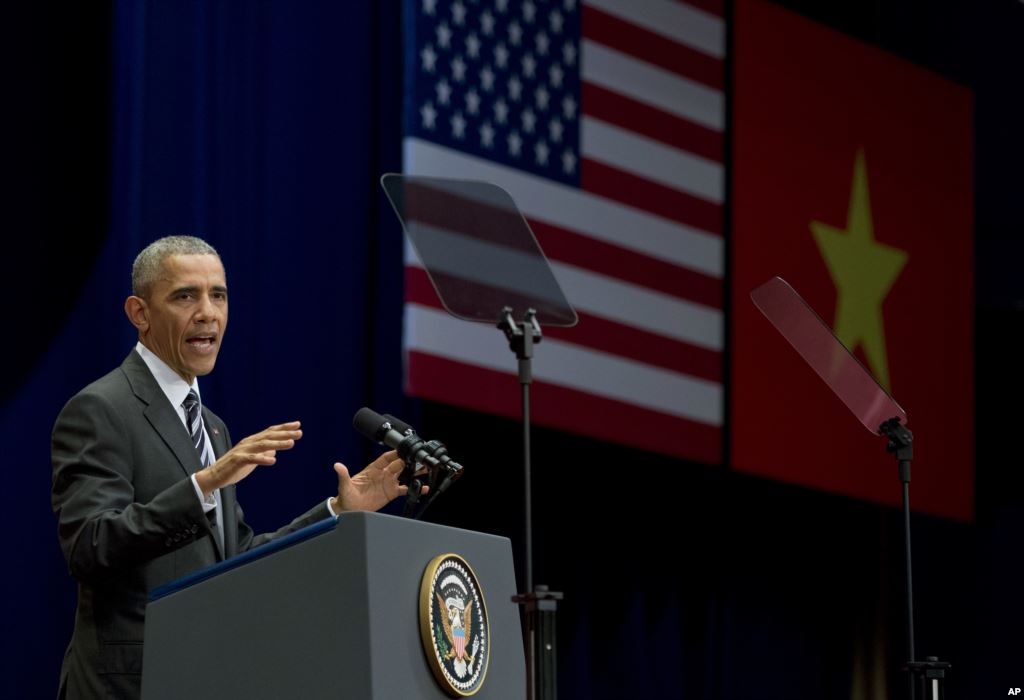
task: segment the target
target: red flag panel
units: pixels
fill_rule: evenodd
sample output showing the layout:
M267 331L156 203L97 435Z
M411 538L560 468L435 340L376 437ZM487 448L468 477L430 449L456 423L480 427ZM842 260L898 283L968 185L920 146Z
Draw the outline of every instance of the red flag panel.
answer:
M776 274L790 282L908 413L916 444L911 503L916 510L961 520L973 518L973 202L972 97L969 90L885 52L766 3L744 0L736 2L733 158L731 437L732 464L737 470L885 504L899 504L900 490L893 459L884 452L884 440L867 432L759 313L748 297L751 290Z

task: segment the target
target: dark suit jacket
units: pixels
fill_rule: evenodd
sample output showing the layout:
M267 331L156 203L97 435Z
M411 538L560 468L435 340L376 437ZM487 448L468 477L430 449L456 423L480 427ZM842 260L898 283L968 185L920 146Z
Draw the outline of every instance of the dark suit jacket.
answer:
M71 574L78 583L78 601L74 632L62 666L60 696L69 698L136 698L140 692L144 619L148 590L222 559L220 550L189 476L202 467L183 423L140 356L133 350L120 367L88 386L70 400L57 418L52 437L53 488L51 501L59 522L59 540ZM233 486L222 489L225 553L228 557L329 516L322 503L276 533L256 536L243 520ZM217 457L230 448L230 438L223 421L203 407L203 417ZM215 620L195 620L196 625L215 624Z

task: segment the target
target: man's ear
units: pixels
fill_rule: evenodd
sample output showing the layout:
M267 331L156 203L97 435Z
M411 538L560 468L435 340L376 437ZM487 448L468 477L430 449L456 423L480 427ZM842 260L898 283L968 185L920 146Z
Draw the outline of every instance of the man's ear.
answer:
M139 331L140 335L144 334L149 328L149 320L148 307L144 299L133 295L127 298L124 305L124 309L127 316L132 325Z

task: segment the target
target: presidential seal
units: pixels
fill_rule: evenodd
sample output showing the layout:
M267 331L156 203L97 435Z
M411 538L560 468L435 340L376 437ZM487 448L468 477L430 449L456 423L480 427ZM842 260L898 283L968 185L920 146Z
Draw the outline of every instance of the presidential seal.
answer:
M420 591L420 628L422 641L429 665L441 687L453 697L474 695L484 683L489 659L489 630L485 601L475 575L467 562L456 554L444 554L435 558L428 564L422 579Z

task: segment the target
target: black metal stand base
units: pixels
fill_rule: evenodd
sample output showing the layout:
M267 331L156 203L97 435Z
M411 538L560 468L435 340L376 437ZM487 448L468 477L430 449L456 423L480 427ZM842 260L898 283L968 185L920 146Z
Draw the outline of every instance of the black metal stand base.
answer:
M528 669L528 696L534 700L557 700L557 654L556 621L557 602L563 599L563 593L550 591L547 586L537 585L532 593L513 596L512 601L524 607L526 613Z
M912 686L922 700L944 700L944 682L947 670L951 668L951 663L939 661L937 657L930 656L923 662L909 662L904 669L910 673Z

